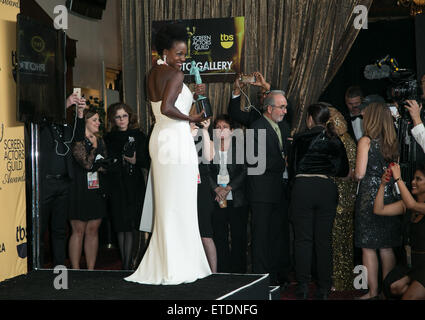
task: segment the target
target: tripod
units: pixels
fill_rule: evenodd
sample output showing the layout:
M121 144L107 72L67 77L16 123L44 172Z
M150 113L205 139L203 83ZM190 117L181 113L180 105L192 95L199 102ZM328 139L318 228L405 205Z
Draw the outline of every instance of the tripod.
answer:
M400 150L400 157L399 164L400 162L401 173L402 177L405 182L406 186L410 189L412 180L414 176L417 160L417 156L416 152L417 148L417 143L411 134L412 122L410 118L404 116L398 119L398 134Z

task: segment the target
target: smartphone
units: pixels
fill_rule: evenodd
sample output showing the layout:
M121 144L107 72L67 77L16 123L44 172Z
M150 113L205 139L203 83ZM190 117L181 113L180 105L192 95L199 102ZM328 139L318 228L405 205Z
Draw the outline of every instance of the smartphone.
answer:
M82 96L81 93L81 88L75 88L74 87L73 92L75 95L75 92L80 100Z
M242 76L238 79L242 82L245 83L255 83L256 81L255 76L251 75L240 75Z
M400 115L398 111L398 108L394 105L390 105L388 106L390 110L393 117L397 119L401 116Z

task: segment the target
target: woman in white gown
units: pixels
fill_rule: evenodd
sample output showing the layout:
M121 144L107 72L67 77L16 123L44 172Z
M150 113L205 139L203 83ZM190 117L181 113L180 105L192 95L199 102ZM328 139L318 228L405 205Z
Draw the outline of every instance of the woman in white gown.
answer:
M166 25L157 34L155 44L157 50L163 60L159 59L157 64L153 66L148 75L148 92L156 122L149 143L149 150L152 161L151 169L152 176L154 207L154 223L152 235L148 248L137 270L124 280L146 284L156 284L171 285L192 282L210 275L211 271L202 244L198 226L197 207L198 157L191 133L189 122L199 122L204 120L203 113L189 116L193 101L192 93L183 82L184 76L180 69L185 59L187 48L186 42L187 38L186 30L178 25ZM197 93L201 93L202 87L197 86Z

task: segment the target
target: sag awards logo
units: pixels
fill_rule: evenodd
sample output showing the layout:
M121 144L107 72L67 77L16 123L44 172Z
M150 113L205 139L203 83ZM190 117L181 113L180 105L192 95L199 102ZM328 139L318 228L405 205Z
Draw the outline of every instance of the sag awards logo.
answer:
M3 185L17 183L21 182L25 182L24 162L25 160L25 148L23 139L5 139L3 143L4 147L3 146L4 154L3 159L6 165L5 166L6 172L3 178L2 183Z
M6 248L4 243L0 243L0 254L6 252Z
M221 46L226 49L228 49L232 47L234 43L234 35L220 34L220 38Z
M207 35L202 35L200 36L193 36L192 40L193 44L193 48L197 51L206 51L210 49L211 43L211 36Z
M2 142L4 134L4 125L2 122L0 130L0 143ZM2 190L1 186L0 185L0 190Z
M27 258L27 229L20 226L19 225L16 229L16 230L17 252L20 259L21 258L23 259Z

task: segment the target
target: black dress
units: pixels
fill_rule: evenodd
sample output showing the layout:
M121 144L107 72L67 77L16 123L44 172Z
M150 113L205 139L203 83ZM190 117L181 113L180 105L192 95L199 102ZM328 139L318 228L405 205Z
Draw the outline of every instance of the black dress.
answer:
M411 221L410 228L410 243L412 251L412 268L408 274L412 281L418 281L421 285L425 287L425 216L421 220L415 223Z
M201 161L198 166L200 175L198 183L198 194L197 198L198 218L198 223L201 237L206 238L213 238L212 213L214 209L213 195L210 189L209 184L209 177L210 171L209 164L202 156L202 136L200 133L194 138L198 150L199 147L198 157ZM201 130L197 131L200 132Z
M70 196L70 211L69 216L70 220L75 220L86 221L99 219L105 217L106 213L106 207L104 190L105 188L104 183L103 174L94 169L93 165L97 156L100 155L106 158L106 151L104 143L101 138L97 138L97 148L94 148L91 142L86 138L82 141L75 142L72 149L74 158L73 164L74 166L74 178L72 182ZM88 175L96 171L99 179L99 186L91 186L89 189Z
M142 169L149 167L149 158L147 148L147 138L140 130L134 129L130 129L126 131L119 131L115 130L108 133L105 137L105 141L110 159L111 158L117 159L116 165L111 167L106 174L107 186L108 209L111 217L113 227L116 232L126 232L138 229L140 222L145 192L146 188ZM131 157L136 151L136 164L133 165L123 159L124 154Z
M373 213L374 202L379 188L384 170L388 167L389 162L385 161L381 153L379 141L375 139L371 139L366 173L360 184L355 207L355 246L361 248L377 249L382 248L392 248L401 246L402 242L401 225L401 219L397 216L380 216ZM397 200L393 193L394 181L392 180L385 186L384 200L384 204L394 203Z

